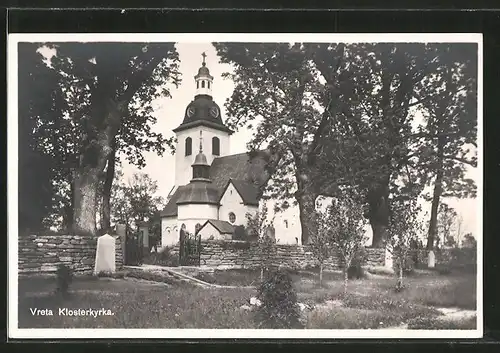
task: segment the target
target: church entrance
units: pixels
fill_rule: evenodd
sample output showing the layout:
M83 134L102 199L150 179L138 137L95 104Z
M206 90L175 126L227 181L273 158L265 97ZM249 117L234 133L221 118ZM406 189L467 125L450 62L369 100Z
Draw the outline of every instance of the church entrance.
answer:
M186 233L180 237L179 248L179 262L181 266L200 266L201 242L201 236L198 234L192 234Z

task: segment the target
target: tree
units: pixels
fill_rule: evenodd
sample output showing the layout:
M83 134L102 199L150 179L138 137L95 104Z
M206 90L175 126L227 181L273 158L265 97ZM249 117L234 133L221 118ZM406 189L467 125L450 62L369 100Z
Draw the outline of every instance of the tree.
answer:
M438 58L441 53L438 45L409 43L405 44L380 43L376 44L360 43L346 46L348 66L345 73L349 84L339 85L332 74L336 69L336 61L331 54L331 45L323 44L318 45L313 58L316 66L327 83L327 87L334 92L341 91L340 98L335 110L336 116L333 138L329 138L332 144L347 138L350 143L343 146L350 152L354 146L354 155L358 156L358 161L354 163L352 168L360 193L365 195L365 200L368 205L366 215L370 222L373 233L372 247L384 246L390 214L389 200L398 195L405 197L413 197L423 189L426 175L418 165L419 154L413 154L420 142L412 137L415 114L423 102L430 94L424 96L422 89L425 79L433 76L439 66ZM326 163L322 169L324 175L330 174L323 171L339 169L336 163ZM401 178L412 179L412 190L408 190ZM344 153L345 161L351 162L350 153Z
M317 155L319 142L327 127L327 122L335 115L328 111L324 113L316 108L319 99L324 106L335 107L338 94L329 92L326 96L324 86L317 78L317 72L311 61L312 51L303 43L213 43L222 62L231 64L235 69L232 75L226 74L237 84L226 106L229 118L227 124L236 129L247 125L250 129L255 123L256 131L249 145L250 150L267 148L280 157L278 165L273 171L270 182L266 186L267 197L280 201L287 201L293 197L299 208L302 231L302 244L307 244L311 235L316 233L315 208L316 199L323 190L320 185L314 182ZM339 76L342 66L346 64L343 60L344 45L339 45L330 53L337 67L330 74L334 79Z
M416 241L423 230L422 223L419 217L420 208L417 203L416 199L394 202L391 210L390 221L388 231L389 236L388 241L390 250L393 257L396 261L396 275L399 277L396 285L396 291L401 291L404 287L403 280L406 263L408 259L408 254L412 247L412 244Z
M467 233L466 235L465 233L462 243L462 247L466 248L470 248L474 249L477 248L477 242L472 233Z
M426 197L432 201L430 224L428 232L427 249L432 249L437 231L437 221L441 197L475 197L476 191L476 186L473 180L465 178L466 165L477 167L477 158L475 152L477 144L477 46L469 44L456 44L446 48L440 57L441 65L436 78L427 81L423 90L431 90L426 93L434 97L423 102L423 110L426 126L418 135L423 140L423 146L427 160L425 164L429 174L429 180L434 180L434 185L432 197Z
M19 227L21 232L28 229L37 230L50 227L54 221L51 217L61 206L61 201L56 187L61 181L62 176L60 172L61 157L60 152L66 145L60 143L59 136L44 128L51 125L51 130L61 130L65 134L63 113L65 106L58 75L43 62L43 56L37 51L40 45L36 43L18 43L18 134L19 184Z
M311 250L313 255L317 261L319 265L319 285L322 286L323 284L323 275L324 263L332 256L333 250L333 245L331 241L331 232L330 223L328 217L324 213L318 212L316 219L318 222L317 232L312 235L310 243Z
M331 204L321 213L320 220L320 226L325 233L329 233L328 237L335 250L341 255L343 262L344 288L344 294L347 294L348 282L348 271L356 254L363 245L366 240L364 228L364 217L362 207L360 207L360 199L353 188L344 187L342 190L342 196L333 199Z
M96 228L97 190L101 181L106 180L104 192L105 197L109 197L110 187L117 151L123 151L129 159L140 164L144 162L140 151L167 143L157 134L151 133L150 126L155 121L151 116L151 100L169 94L166 83L178 84L178 56L173 43L49 43L45 45L56 51L51 60L51 67L67 81L63 86L69 106L68 111L76 131L80 131L81 139L70 139L70 143L76 147L76 162L74 166L71 181L73 188L73 226L75 231L95 234ZM157 152L162 153L162 147L158 147Z
M140 222L152 222L163 207L163 198L154 195L158 190L156 181L152 180L147 174L139 173L134 174L126 183L121 180L123 174L120 170L117 174L117 181L114 183L111 201L112 205L112 218L115 222L119 222L126 225L128 229L135 229Z
M438 218L437 222L438 236L439 239L442 239L442 243L446 246L450 247L454 247L456 244L452 231L457 219L457 212L446 204L442 203L439 206Z
M255 214L253 215L249 213L246 214L247 220L247 228L248 234L252 237L257 237L258 241L258 249L260 260L261 273L260 275L261 283L264 279L264 271L269 269L272 264L273 257L275 254L275 249L276 241L270 236L269 231L273 224L274 218L269 219L267 204L263 203L260 210Z

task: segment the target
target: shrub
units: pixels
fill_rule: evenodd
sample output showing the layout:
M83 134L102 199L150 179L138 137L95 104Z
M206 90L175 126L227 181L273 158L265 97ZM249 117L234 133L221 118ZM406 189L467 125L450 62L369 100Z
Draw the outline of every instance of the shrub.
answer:
M256 324L260 328L283 329L302 328L303 324L300 321L300 312L297 303L297 294L292 284L292 280L288 272L279 269L270 273L268 277L261 283L258 292L258 298L263 304L256 310L255 315Z
M361 279L366 277L366 274L364 269L363 266L366 262L367 253L364 247L361 247L355 254L350 267L348 269L348 278L351 279Z
M150 253L148 257L144 259L143 263L147 264L158 265L162 266L175 267L179 267L179 258L178 254L172 252L171 248L165 247L161 249L156 253Z
M102 278L124 278L125 274L125 272L123 271L109 272L111 271L99 271L101 272L97 273L97 277Z
M69 294L69 289L70 285L72 282L73 278L73 274L70 268L63 264L58 266L56 277L57 281L57 285L56 292L61 295L66 296Z
M405 276L412 275L414 272L415 268L414 261L412 256L407 256L404 262L403 263L403 275ZM399 261L396 259L394 259L393 264L393 268L396 275L400 274L399 273Z

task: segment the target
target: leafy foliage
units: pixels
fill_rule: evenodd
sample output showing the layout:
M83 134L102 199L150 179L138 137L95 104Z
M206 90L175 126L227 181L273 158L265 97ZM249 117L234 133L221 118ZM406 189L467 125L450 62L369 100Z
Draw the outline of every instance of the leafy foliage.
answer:
M395 263L394 265L398 279L396 290L399 291L403 289L403 276L406 268L408 270L407 261L411 261L408 255L415 241L423 231L423 226L422 222L419 218L420 207L415 199L396 203L394 203L391 212L388 244L388 248L391 252Z
M289 274L283 270L275 270L261 284L258 291L258 297L261 301L262 305L258 307L255 314L255 318L258 328L277 329L294 329L303 328L300 319L300 315L299 308L297 304L297 295L293 285L292 280Z
M60 294L64 297L67 297L69 294L69 288L73 280L73 274L71 269L67 266L63 264L59 265L57 271L56 276L57 284L56 293Z
M343 196L333 199L330 205L328 205L324 211L320 211L318 215L320 234L326 234L321 236L326 238L331 245L342 257L344 268L345 291L347 291L347 287L348 271L352 264L352 261L359 252L366 240L364 225L365 219L363 214L363 210L359 203L360 198L356 193L356 189L345 187L341 191Z
M107 173L107 187L111 188L114 164L124 157L127 161L140 167L145 166L144 151L154 151L161 155L167 146L172 146L172 139L166 139L151 129L157 121L153 114L153 103L155 99L169 95L170 84L177 85L179 81L178 56L173 43L78 43L67 42L63 43L38 43L31 45L24 45L25 51L20 52L20 61L30 65L26 73L36 70L44 75L43 88L46 93L38 94L39 88L34 86L26 91L29 96L24 102L32 101L38 112L29 113L38 120L36 128L32 133L39 137L40 148L47 151L53 161L54 185L50 207L55 218L63 216L66 227L71 226L74 210L96 209L93 204L82 207L73 202L94 202L92 197L76 197L74 193L81 193L84 185L92 184L91 190L97 188L98 181ZM85 229L91 230L94 220L78 216L75 221L86 223ZM82 168L87 168L87 176L91 169L97 178L81 178ZM82 185L74 186L77 174Z
M113 186L112 199L111 198L112 208L112 218L114 222L124 224L130 229L135 227L142 222L147 222L151 225L157 220L157 216L163 206L163 198L155 195L158 189L157 182L151 179L147 174L141 173L135 173L126 183L122 179L123 173L118 171L116 175L116 180Z

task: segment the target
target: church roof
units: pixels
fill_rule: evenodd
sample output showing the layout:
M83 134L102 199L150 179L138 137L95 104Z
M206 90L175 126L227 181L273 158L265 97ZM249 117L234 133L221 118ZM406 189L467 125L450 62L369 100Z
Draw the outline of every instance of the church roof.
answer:
M221 109L211 96L204 94L196 95L194 100L188 105L185 111L185 115L183 121L180 126L173 130L174 133L200 125L205 125L221 131L232 133L232 131L225 126L221 116Z
M231 183L233 184L238 193L241 197L245 205L253 205L258 206L259 202L258 198L259 194L259 187L247 181L243 180L238 180L230 179L226 186L221 193L221 197L226 192L227 186Z
M200 228L200 230L204 228L209 222L215 228L222 234L233 234L234 232L234 226L228 222L219 220L210 219L205 222Z
M269 178L266 168L268 160L267 154L261 150L252 155L249 153L242 153L216 158L213 161L210 170L210 177L212 181L221 191L226 187L229 179L243 181L249 184L253 184L257 188L266 184Z
M244 153L220 157L214 159L210 168L210 178L215 189L218 189L217 202L219 202L230 180L231 180L240 194L246 204L257 205L260 188L267 183L269 176L266 170L266 165L268 161L268 155L263 151L258 151L251 155L250 153ZM177 215L177 203L180 198L184 198L186 194L185 190L189 185L179 186L161 213L161 217L172 217Z
M212 204L219 205L219 190L210 182L199 181L195 181L183 187L181 191L177 190L179 193L176 202L177 205L182 204ZM172 202L172 198L169 202Z

